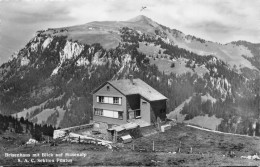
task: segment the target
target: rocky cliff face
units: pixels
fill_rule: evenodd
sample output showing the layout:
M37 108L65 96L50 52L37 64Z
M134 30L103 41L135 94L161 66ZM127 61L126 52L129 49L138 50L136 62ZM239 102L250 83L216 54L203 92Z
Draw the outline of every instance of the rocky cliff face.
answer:
M1 66L1 89L4 93L1 97L1 104L0 108L7 114L18 113L17 116L26 118L34 122L52 124L56 126L65 126L64 116L66 120L71 114L74 109L78 116L81 114L86 116L82 118L81 123L87 123L91 116L89 112L85 113L86 109L91 110L91 104L87 104L85 93L90 92L101 83L113 78L126 77L130 71L137 71L139 70L135 56L125 53L112 53L118 50L109 51L105 50L98 44L88 45L68 40L65 36L49 36L44 34L38 33L29 43L7 62ZM88 90L82 94L77 92L84 90L84 84L89 84L95 81L99 83L90 86ZM69 125L78 124L74 119ZM91 99L91 94L86 97ZM110 74L106 76L106 72L110 72ZM100 82L96 81L100 79Z
M232 96L231 85L226 78L215 78L211 77L210 80L210 81L212 85L221 95L221 99L224 100L225 100L227 96Z

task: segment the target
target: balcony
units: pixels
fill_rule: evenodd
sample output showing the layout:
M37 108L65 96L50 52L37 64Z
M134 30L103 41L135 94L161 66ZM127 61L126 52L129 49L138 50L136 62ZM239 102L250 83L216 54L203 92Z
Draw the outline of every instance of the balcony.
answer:
M131 110L133 109L128 109L128 119L141 119L141 110L139 109Z

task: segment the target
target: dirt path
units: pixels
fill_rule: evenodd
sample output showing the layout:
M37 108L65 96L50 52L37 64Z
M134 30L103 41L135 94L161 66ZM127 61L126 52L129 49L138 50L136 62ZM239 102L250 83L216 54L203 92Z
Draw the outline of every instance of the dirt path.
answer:
M167 113L167 118L172 119L176 119L177 117L177 121L180 122L184 121L185 115L183 115L180 113L182 110L185 104L185 103L189 103L193 96L190 97L183 102L176 108L168 114Z
M238 134L224 132L213 130L203 128L191 125L186 125L186 126L194 128L205 131L216 133L229 135L238 136L245 137L256 138L260 139L260 137L255 136L251 136Z

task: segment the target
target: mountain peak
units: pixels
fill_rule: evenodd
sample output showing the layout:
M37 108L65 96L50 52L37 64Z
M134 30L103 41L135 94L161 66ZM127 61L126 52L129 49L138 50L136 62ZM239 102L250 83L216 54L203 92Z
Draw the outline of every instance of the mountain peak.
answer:
M149 18L143 15L139 15L129 20L126 21L128 22L153 22L152 19Z

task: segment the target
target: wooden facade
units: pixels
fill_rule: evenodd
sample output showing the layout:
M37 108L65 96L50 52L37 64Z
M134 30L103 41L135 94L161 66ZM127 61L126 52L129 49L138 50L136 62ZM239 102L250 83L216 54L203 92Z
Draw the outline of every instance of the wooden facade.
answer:
M112 86L108 83L106 84L93 94L93 119L94 121L103 122L110 124L114 124L119 125L124 124L127 122L126 107L126 98L122 93L117 90ZM110 111L121 112L123 113L123 117L122 119L109 117L95 114L95 109L109 110ZM121 104L112 104L101 102L97 102L97 98L101 96L106 97L117 97L121 98Z
M122 91L118 90L115 86L108 82L102 85L97 89L93 93L93 121L98 122L102 122L113 125L120 125L125 124L134 120L141 120L147 122L149 125L155 123L158 118L163 121L166 117L166 103L167 99L158 100L154 101L150 101L142 96L141 94L129 94L125 95Z

